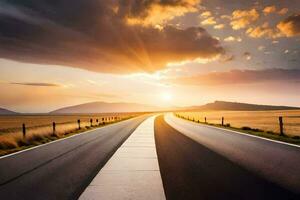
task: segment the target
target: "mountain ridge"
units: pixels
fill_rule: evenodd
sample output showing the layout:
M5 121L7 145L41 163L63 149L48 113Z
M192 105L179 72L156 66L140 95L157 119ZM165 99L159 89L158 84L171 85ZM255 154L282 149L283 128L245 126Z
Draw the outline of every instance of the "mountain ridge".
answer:
M189 111L216 110L239 111L257 111L280 110L300 110L300 107L286 106L265 105L245 103L224 101L216 101L203 105L198 106L178 107L162 107L144 104L134 103L129 103L119 102L115 103L101 102L92 102L70 106L60 108L55 110L48 113L39 113L42 114L70 114L105 113L117 113L140 112L145 112L168 111ZM8 115L27 114L25 113L20 113L9 110L4 108L0 108L0 115Z
M257 104L243 103L239 102L219 101L215 101L215 102L206 104L201 106L196 106L188 107L187 110L219 110L246 111L257 111L276 110L296 110L300 109L299 107L285 106L279 106L269 105Z
M14 115L19 113L3 108L0 108L0 115Z
M49 113L52 114L59 114L68 113L72 114L81 113L103 113L122 112L151 112L163 110L162 108L150 105L134 103L125 103L119 102L115 103L99 102L89 102L91 103L86 103L72 106L64 107L53 111Z
M245 103L224 101L217 101L200 106L182 107L176 107L164 108L145 104L133 103L125 103L119 102L115 103L99 102L93 102L81 104L73 106L64 107L50 112L50 114L64 114L97 113L102 113L125 112L144 112L167 111L183 111L187 110L191 111L195 110L217 110L248 111L281 110L287 110L300 109L299 107L285 106L264 105L256 104Z

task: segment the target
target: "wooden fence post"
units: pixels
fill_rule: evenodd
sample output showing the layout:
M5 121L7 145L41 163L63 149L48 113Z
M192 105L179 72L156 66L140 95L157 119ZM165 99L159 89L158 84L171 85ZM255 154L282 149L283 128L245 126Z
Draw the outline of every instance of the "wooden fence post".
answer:
M224 125L224 117L222 117L222 123L221 123L223 127Z
M204 120L205 118L205 123L207 123L207 118L205 116Z
M283 126L283 118L281 115L279 118L280 134L282 137L284 135Z
M90 125L92 128L93 123L93 119L90 119Z
M22 125L22 131L24 140L26 137L26 127L24 122Z
M53 122L53 135L55 135L56 129L56 124L57 123Z
M77 120L78 126L79 131L81 128L80 123L80 119Z

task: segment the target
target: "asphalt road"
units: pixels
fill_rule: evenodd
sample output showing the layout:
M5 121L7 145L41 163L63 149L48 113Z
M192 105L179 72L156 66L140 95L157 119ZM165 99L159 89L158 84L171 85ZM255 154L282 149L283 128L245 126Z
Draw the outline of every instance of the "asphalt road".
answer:
M143 116L104 127L63 140L54 142L49 144L20 153L0 159L0 199L77 199L93 178L99 171L118 148L136 128L147 116Z
M165 121L161 115L155 122L155 138L157 149L159 164L166 196L167 199L257 199L300 199L300 177L300 148L277 143L209 127L196 124L168 116Z

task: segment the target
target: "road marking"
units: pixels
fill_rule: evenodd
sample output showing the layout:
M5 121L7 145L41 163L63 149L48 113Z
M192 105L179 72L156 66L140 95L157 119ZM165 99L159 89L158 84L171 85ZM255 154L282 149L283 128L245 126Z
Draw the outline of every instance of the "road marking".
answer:
M44 146L52 144L52 143L64 141L64 140L79 136L87 133L95 131L108 127L117 125L120 122L116 122L118 123L111 124L101 127L86 131L70 136L60 139L59 139L42 144L32 147L22 150L9 154L5 155L0 157L0 160L9 157L14 156L18 154L19 154L36 149L37 148L44 147ZM136 118L132 118L130 119L129 119L121 121L122 122L128 121Z
M161 177L158 162L154 136L154 122L155 116L149 118L140 125L124 143L116 152L96 176L80 197L81 200L85 200L102 199L100 200L139 199L164 200L165 196Z
M208 125L197 123L190 121L175 117L172 113L172 117L182 120L195 125L199 126L203 126L205 127L217 129L230 132L236 133L241 135L245 135L246 136L260 139L269 141L277 143L291 146L295 147L300 148L300 146L298 145L284 142L271 139L262 137L241 132L228 129L217 127L209 125ZM168 115L170 115L169 113Z

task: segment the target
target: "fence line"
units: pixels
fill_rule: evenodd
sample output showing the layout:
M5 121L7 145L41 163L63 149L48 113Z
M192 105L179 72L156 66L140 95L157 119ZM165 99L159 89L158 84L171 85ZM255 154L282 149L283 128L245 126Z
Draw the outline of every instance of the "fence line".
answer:
M284 132L284 126L283 117L281 116L279 116L278 119L279 132L280 136L285 136L286 134ZM186 117L182 115L180 115L176 113L175 112L175 116L183 119L187 119L187 120L199 123L201 123L200 119L195 121L195 117L191 118L188 116ZM225 123L225 118L223 117L221 117L221 121L220 125L223 126L231 127L229 123L225 124L224 121ZM204 117L204 123L207 124L208 122L207 117ZM250 127L249 129L251 129ZM259 130L258 128L257 130Z
M104 125L108 123L120 121L123 119L128 118L126 117L114 116L112 117L102 117L102 120L97 118L95 121L96 121L96 124L93 124L93 118L90 118L89 123L90 121L90 126L86 126L86 128L100 126L100 125ZM72 122L72 121L57 123L55 121L53 122L52 123L52 135L55 136L57 132L56 133L56 129L57 125L71 124L75 123L76 125L76 122ZM26 127L26 125L24 122L22 125L22 131L23 139L26 139L27 130L37 128L35 127ZM81 124L82 121L79 119L78 118L77 123L78 127L77 130L81 130L82 129ZM47 127L50 125L49 123L49 125L37 126L38 128Z

